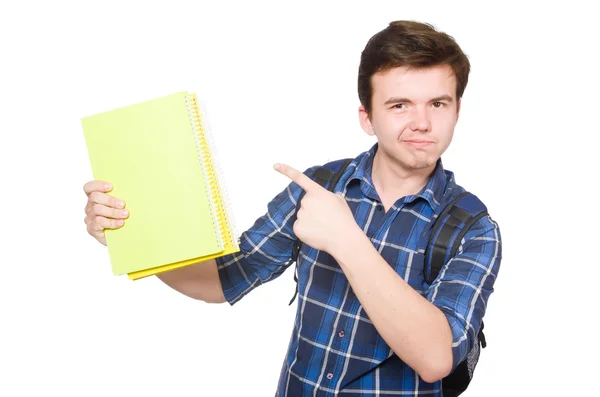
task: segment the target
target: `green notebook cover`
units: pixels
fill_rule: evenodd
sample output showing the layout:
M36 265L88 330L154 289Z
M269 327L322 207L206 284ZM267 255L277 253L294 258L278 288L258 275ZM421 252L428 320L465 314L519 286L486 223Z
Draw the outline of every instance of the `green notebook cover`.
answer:
M107 181L113 184L113 189L109 194L125 201L130 216L125 221L125 225L119 229L105 231L108 249L114 275L120 275L214 254L223 250L223 242L210 192L210 177L203 166L203 155L194 126L194 109L187 100L187 92L174 94L87 117L81 119L94 179Z

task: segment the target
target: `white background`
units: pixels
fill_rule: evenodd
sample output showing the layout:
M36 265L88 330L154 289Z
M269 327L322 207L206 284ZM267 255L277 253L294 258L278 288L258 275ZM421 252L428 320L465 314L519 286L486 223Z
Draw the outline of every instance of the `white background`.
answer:
M208 102L209 114L239 229L246 230L266 209L266 203L288 183L270 167L277 161L302 169L340 157L355 156L375 143L358 126L356 80L360 53L369 38L397 18L429 22L456 38L473 65L454 142L443 157L445 166L455 172L458 182L482 198L501 227L505 249L500 274L485 317L488 343L466 396L598 395L598 330L588 323L597 317L598 247L597 151L598 137L598 62L593 60L599 44L590 7L572 0L559 6L529 2L491 4L392 2L329 3L289 2L266 4L254 2L36 2L0 7L0 155L2 226L0 233L0 396L270 396L274 394L296 309L287 305L294 289L292 270L257 290L234 307L201 303L182 296L153 278L134 282L112 275L106 249L88 235L83 221L86 198L81 187L92 177L79 119L85 116L187 89Z

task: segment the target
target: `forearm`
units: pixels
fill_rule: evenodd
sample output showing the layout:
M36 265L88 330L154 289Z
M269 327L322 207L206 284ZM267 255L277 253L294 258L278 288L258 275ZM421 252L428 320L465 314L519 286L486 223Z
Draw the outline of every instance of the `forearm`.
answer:
M452 364L452 332L444 314L406 283L381 256L361 230L357 230L351 233L343 248L332 254L341 266L353 290L373 324L382 337L399 357L419 374L425 381L432 382L441 378L449 372Z
M157 275L158 278L166 284L177 291L191 298L204 301L208 303L224 303L226 300L224 295L219 277L216 261L213 259L187 266Z

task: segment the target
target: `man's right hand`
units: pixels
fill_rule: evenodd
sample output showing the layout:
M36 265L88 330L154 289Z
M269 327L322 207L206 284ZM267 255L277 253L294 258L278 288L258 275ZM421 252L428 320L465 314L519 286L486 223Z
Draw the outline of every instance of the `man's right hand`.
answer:
M95 180L89 182L84 185L84 190L88 198L85 208L85 221L88 233L98 240L102 245L107 245L104 230L107 229L118 229L124 225L124 221L129 215L128 211L124 209L126 204L123 201L108 194L113 188L109 182Z
M222 303L226 301L220 280L215 258L206 261L186 266L156 275L163 282L179 292L192 298L210 303ZM87 226L88 233L98 240L102 245L107 245L104 230L121 228L129 214L125 207L125 203L121 200L108 194L112 189L111 184L104 181L93 180L84 185L84 190L88 198L85 208L85 222Z

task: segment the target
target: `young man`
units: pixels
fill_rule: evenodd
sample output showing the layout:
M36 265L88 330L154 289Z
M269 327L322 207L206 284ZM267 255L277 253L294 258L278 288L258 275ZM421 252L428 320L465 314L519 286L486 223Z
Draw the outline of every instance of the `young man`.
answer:
M463 361L474 344L499 270L501 255L501 240L498 225L488 216L484 216L469 228L453 258L445 265L431 286L425 282L424 241L431 225L449 201L465 190L454 182L453 174L443 169L440 158L451 142L470 69L469 61L451 37L425 24L397 20L369 40L362 54L358 79L360 125L367 134L376 136L378 143L352 161L331 193L308 177L315 168L301 172L280 163L274 168L291 179L291 183L268 204L268 212L241 236L240 253L186 267L158 276L166 284L188 296L208 302L235 304L256 287L278 277L289 266L294 241L298 238L305 244L298 257L298 308L293 335L283 365L277 392L277 396L382 395L391 394L441 396L441 380ZM88 232L105 245L104 228L120 228L127 217L117 199L108 195L102 181L91 181L83 187L89 198L86 208ZM305 194L297 206L302 190Z

